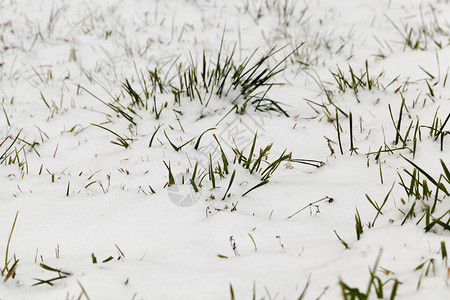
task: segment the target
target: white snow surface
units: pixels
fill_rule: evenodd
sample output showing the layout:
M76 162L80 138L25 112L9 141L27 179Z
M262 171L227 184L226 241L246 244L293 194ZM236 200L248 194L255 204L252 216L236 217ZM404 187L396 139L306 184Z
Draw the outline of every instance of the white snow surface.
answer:
M1 175L0 207L0 299L231 299L291 299L298 299L306 287L303 299L344 299L342 283L366 293L371 270L379 258L374 274L385 284L383 299L389 299L395 282L399 282L395 299L450 299L450 269L442 252L444 243L450 252L449 218L450 200L424 173L450 190L442 163L450 169L450 121L443 126L450 110L450 4L443 0L314 0L167 0L82 1L0 0L0 87L1 94L0 131ZM280 50L264 62L263 68L272 68L282 61L270 83L275 83L265 97L277 100L288 116L276 111L258 111L250 101L241 115L233 107L239 88L220 98L213 93L208 104L181 94L181 104L175 103L168 79L191 64L198 65L200 75L203 56L213 69L220 51L222 61L234 51L233 60L236 67L250 57L249 67L273 49ZM273 162L283 153L292 153L292 159L309 159L323 162L320 167L283 161L264 185L243 196L246 191L261 182L261 172L251 172L236 161L231 147L238 146L247 156L257 132L254 159L265 146L273 144L266 161ZM421 168L420 183L426 180L432 195L427 200L407 195L400 179L409 187L414 167L407 159ZM350 82L349 65L366 85L368 76L374 86L341 92L331 72L341 71ZM208 174L209 153L215 166L222 163L213 133L220 140L230 164L228 173L222 179L216 169L214 189ZM189 182L196 160L204 177L198 193L193 192ZM149 107L134 106L123 85L128 80ZM168 92L153 91L149 75L156 67ZM438 200L428 223L443 215L441 222L426 232L426 210L432 206L438 189ZM133 123L107 106L109 102L133 115ZM129 139L127 148L117 145L118 137L94 123ZM355 216L359 213L364 231L357 239ZM367 196L380 206L392 187L379 216ZM406 139L394 143L401 109L400 135ZM442 140L430 129L437 118ZM350 111L352 116L352 140L356 151L350 151ZM177 182L170 187L167 163ZM147 85L152 95L146 101L142 86ZM15 276L5 277L16 259ZM210 128L202 137L198 151L194 147L201 133ZM225 199L221 200L227 190L234 170L235 177ZM404 219L415 201L414 216ZM336 128L341 128L342 155ZM176 152L169 141L178 146L188 143ZM369 299L378 299L373 286ZM158 119L153 105L162 110ZM49 271L45 265L63 272ZM171 83L179 86L178 76ZM176 203L183 196L188 202Z

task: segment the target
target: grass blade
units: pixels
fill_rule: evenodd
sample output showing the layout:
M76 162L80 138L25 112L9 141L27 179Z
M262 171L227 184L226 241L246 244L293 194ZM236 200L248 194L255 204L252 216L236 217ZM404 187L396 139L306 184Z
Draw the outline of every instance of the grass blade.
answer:
M246 192L242 195L242 197L249 193L255 189L260 187L268 183L269 181L270 180L267 180L263 181L259 183L258 184L251 188Z

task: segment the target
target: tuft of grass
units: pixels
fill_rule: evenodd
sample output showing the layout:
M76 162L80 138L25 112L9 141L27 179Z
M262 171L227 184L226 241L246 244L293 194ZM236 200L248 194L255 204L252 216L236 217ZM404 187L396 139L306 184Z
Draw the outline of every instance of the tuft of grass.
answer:
M442 178L448 179L448 169L445 164L443 160L440 160L444 173L440 175L438 180L437 180L416 164L414 162L403 156L401 157L404 159L413 166L422 174L432 183L435 185L438 190L442 190L447 196L450 196L450 194L445 186L445 184L441 182Z
M450 119L450 113L449 113L443 123L437 116L438 112L438 108L435 113L432 124L429 126L422 126L420 127L428 128L430 131L430 135L436 142L439 138L440 140L440 150L443 151L444 138L448 135L450 135L450 130L444 130L447 124Z
M16 162L20 165L20 161L16 160L17 156L17 154L13 159L14 154L18 153L17 149L13 150L11 150L14 145L18 142L21 131L19 131L19 132L12 141L5 149L1 151L0 160L0 164L12 164ZM7 140L12 139L12 137L8 136L4 139L4 140L0 142L0 147L1 147L5 144Z
M372 299L371 296L374 292L377 299L387 299L394 300L397 294L398 286L402 283L395 279L388 279L387 281L383 282L380 277L375 274L378 268L381 257L382 252L381 249L373 267L369 269L370 276L368 285L365 291L363 291L358 288L350 286L341 279L338 281L342 291L342 295L344 300L365 300ZM393 281L392 287L390 293L391 294L386 294L385 289L386 286L389 281Z
M441 216L437 217L434 216L437 210L439 203L442 203L444 198L450 196L448 184L450 183L449 176L450 175L447 167L443 160L440 160L443 172L440 174L438 179L434 178L427 172L412 161L402 156L407 162L411 164L414 168L412 172L405 169L404 171L410 178L410 182L408 185L399 172L400 184L404 189L407 196L413 198L413 202L408 211L405 213L400 210L405 216L401 224L405 224L408 219L412 219L416 217L416 212L421 214L419 220L415 223L419 224L423 220L425 220L425 232L430 231L437 226L445 230L450 230L450 226L446 220L450 215L450 210L446 210ZM420 175L424 175L426 179L421 180ZM434 189L427 183L430 182L434 187ZM422 207L417 207L416 207L418 203ZM444 193L441 197L440 193ZM416 211L419 208L420 210Z
M182 100L197 101L206 108L213 98L222 99L228 99L230 103L240 107L240 113L244 113L248 105L252 105L256 111L274 111L286 116L289 116L280 103L267 97L267 93L272 87L281 84L272 82L273 78L279 73L283 71L282 65L286 59L301 47L301 44L281 60L273 67L268 67L268 62L273 56L282 51L285 47L278 49L273 48L260 59L253 62L257 51L253 52L251 56L245 59L239 64L234 62L235 48L228 52L224 49L224 41L222 37L222 39L217 58L208 58L204 51L200 65L196 63L192 57L186 67L180 63L177 68L175 76L168 74L170 70L163 76L160 70L148 71L148 81L142 76L138 76L141 92L134 88L129 79L125 79L123 86L130 102L127 106L121 106L120 110L128 110L137 115L133 107L148 109L148 94L153 95L154 104L153 109L158 120L163 107L158 109L156 103L156 93L173 95L175 104L181 105ZM119 112L117 103L104 103Z
M348 90L352 90L358 103L361 103L358 95L362 90L372 91L373 89L377 89L385 91L388 87L398 80L399 76L393 80L385 86L382 84L381 79L385 73L383 72L379 73L376 77L371 77L369 73L369 65L367 60L365 60L364 68L360 68L363 70L359 75L355 72L353 67L349 64L348 67L348 72L343 71L338 65L335 71L329 70L335 82L338 91L345 94Z
M403 45L403 52L407 49L415 50L420 51L424 51L428 49L432 46L436 46L435 49L442 49L446 45L438 38L441 37L445 37L448 33L441 27L435 14L433 13L433 18L425 23L423 15L421 15L422 19L420 25L412 25L407 23L400 26L395 23L389 16L385 14L385 16L389 23L393 26L400 36L402 41L401 42ZM431 7L432 11L434 9ZM444 38L444 42L446 39Z
M414 270L415 271L419 271L421 272L417 285L416 289L419 290L421 286L423 277L434 276L436 275L437 263L435 258L430 258L428 259L427 259L422 263L417 266ZM446 267L447 265L447 259L445 255L445 259L444 257L444 253L446 255L445 244L444 242L441 242L441 249L443 257L443 261Z
M270 177L277 169L282 162L303 164L313 166L317 168L321 167L324 163L316 160L302 159L292 159L292 153L286 153L285 149L278 158L271 162L267 160L268 157L273 144L270 144L263 148L260 148L259 152L255 152L256 146L257 134L256 132L249 152L247 156L240 150L236 147L232 149L235 154L235 158L234 161L240 164L252 174L260 173L260 180L262 181L251 188L242 195L243 196L256 189L268 183ZM263 165L267 165L264 169Z

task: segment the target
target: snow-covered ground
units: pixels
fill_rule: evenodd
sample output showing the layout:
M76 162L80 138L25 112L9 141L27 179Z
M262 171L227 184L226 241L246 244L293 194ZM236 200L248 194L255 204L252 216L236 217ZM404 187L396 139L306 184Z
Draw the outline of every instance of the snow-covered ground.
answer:
M428 299L450 299L448 255L450 248L450 5L448 1L374 0L303 0L167 0L80 1L0 0L0 89L1 93L0 162L0 299Z

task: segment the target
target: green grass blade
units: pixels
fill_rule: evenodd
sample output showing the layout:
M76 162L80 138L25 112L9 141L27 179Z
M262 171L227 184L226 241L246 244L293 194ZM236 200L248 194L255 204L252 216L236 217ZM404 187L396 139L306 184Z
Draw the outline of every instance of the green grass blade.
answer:
M242 195L242 197L246 195L255 189L256 189L268 183L269 181L270 180L266 180L264 181L259 183L253 187L251 188Z
M227 189L223 197L222 196L222 200L226 200L225 199L231 187L235 177L236 171L237 170L234 170L231 176L231 178Z

